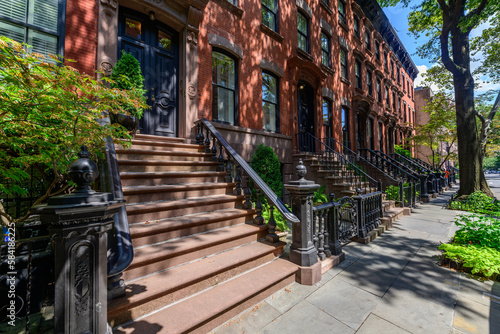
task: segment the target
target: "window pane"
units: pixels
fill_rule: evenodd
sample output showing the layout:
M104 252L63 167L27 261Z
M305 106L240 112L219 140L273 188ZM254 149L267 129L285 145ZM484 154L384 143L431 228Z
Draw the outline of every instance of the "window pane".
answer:
M277 79L271 75L267 74L268 73L263 73L263 84L262 88L263 92L263 100L268 101L273 103L277 103Z
M214 118L220 121L228 122L234 124L234 92L221 87L217 87L214 92L214 103L216 103L216 108Z
M263 128L266 130L276 131L276 105L273 104L265 101L264 100L262 104L263 106Z
M43 54L48 62L52 58L48 58L49 54L57 55L57 37L50 35L31 30L29 30L28 34L28 44L32 46L32 52Z
M323 50L328 51L329 47L329 43L328 38L324 33L321 33L321 46Z
M269 9L275 13L276 13L277 5L276 0L262 0L262 4L269 8Z
M235 61L226 55L214 52L212 57L213 67L213 83L222 86L232 89L235 89L236 85L235 80Z
M303 50L306 51L307 49L306 50L307 45L307 41L306 37L300 34L298 34L298 47Z
M18 20L26 23L27 4L27 0L2 0L0 3L0 13L5 16L9 18Z
M304 15L302 15L299 11L298 13L297 19L298 25L298 30L304 34L307 35L307 20Z
M28 23L33 24L36 26L41 27L57 32L58 16L58 0L30 0L30 11Z
M25 43L26 41L26 28L2 21L0 21L0 35L2 35L12 39L20 43Z
M323 121L324 125L329 125L329 102L327 100L323 99Z
M270 11L263 7L262 10L262 23L268 27L274 30L276 29L275 18L275 17L274 13L270 12Z
M125 34L132 37L137 39L141 39L142 29L142 23L138 21L128 18L126 18L125 27Z
M158 46L168 50L171 50L172 48L172 39L171 35L166 33L166 32L159 30L158 31Z

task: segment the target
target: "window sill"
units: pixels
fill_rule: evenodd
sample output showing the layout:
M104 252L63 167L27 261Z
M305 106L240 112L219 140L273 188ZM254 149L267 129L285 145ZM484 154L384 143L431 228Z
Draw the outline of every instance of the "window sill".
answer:
M354 36L354 41L358 43L359 44L363 43L362 42L360 38L360 37L355 34L354 34L353 38Z
M241 18L244 11L239 7L232 4L229 1L225 0L212 0L220 6L224 8L232 13L238 17Z
M339 19L338 24L339 22L339 24L345 31L349 32L349 30L348 26Z
M274 39L280 43L284 40L284 37L264 24L262 23L261 22L260 27L262 32L263 32Z
M333 10L328 6L330 5L327 5L324 1L320 0L320 4L321 4L323 9L325 10L331 15L333 14Z
M348 80L342 77L340 78L341 82L344 82L342 83L347 84L349 87L351 84L352 83Z
M298 47L296 49L298 55L303 57L312 62L314 61L314 59L312 55L302 49Z
M321 66L322 70L329 74L329 75L333 75L335 72L335 70L330 67L326 66L323 64L321 64Z
M376 99L372 96L370 95L367 95L367 98L372 102L376 101L374 100Z
M373 56L373 55L372 51L368 48L365 47L365 51L368 55Z
M378 105L383 108L383 106L384 106L382 102L377 102Z
M365 95L365 91L364 93L363 89L357 87L356 86L355 91L361 95Z

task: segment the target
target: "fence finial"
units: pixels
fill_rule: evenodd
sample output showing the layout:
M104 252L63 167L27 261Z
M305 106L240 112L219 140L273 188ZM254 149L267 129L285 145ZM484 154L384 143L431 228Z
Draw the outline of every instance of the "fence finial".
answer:
M302 159L299 159L299 162L297 166L296 167L296 171L298 178L299 176L299 181L303 181L304 179L304 177L307 173L307 169L303 163Z

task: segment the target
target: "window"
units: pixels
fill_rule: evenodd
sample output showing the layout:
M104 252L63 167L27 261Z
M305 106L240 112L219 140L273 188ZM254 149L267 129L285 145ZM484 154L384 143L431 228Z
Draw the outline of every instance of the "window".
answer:
M346 19L345 4L343 1L339 0L338 1L338 5L339 19L341 23L346 24Z
M321 34L321 42L322 56L321 60L323 65L328 66L326 67L331 67L330 52L330 40L328 36L323 31Z
M398 113L401 114L401 97L398 97Z
M385 87L385 97L386 107L389 108L390 106L389 93L389 89L386 85Z
M343 141L343 145L347 147L348 148L350 148L349 135L349 111L347 108L343 106L342 108L341 115L342 136Z
M223 53L214 51L212 54L212 118L215 120L231 124L235 124L236 118L237 86L237 72L236 74L237 64L236 59Z
M403 120L406 124L407 120L407 114L406 116L407 110L407 105L405 101L404 103L403 116Z
M397 102L396 98L396 94L393 90L392 96L393 108L394 112L396 109L396 100Z
M384 52L384 66L387 71L388 69L388 56L387 52Z
M347 68L347 52L345 49L341 48L340 51L340 57L341 73L341 77L347 80L348 75Z
M332 136L331 132L330 119L332 104L328 99L323 99L322 103L323 121L323 137L325 138L329 138Z
M394 63L395 62L391 61L391 75L393 79L394 77Z
M262 23L271 29L277 32L278 32L278 4L277 0L262 0Z
M309 52L309 39L308 32L309 26L308 28L309 23L307 18L299 11L298 12L297 16L298 28L298 47L303 50L307 52Z
M370 46L371 40L370 35L371 33L369 29L367 28L365 28L365 48L369 50L371 49L371 44Z
M398 66L397 71L397 82L399 85L400 81L400 70Z
M31 46L30 51L44 55L47 61L51 61L49 54L57 55L63 53L63 43L61 34L65 4L65 1L55 0L2 0L0 3L0 12L2 16L0 20L0 34L21 43L26 43Z
M263 119L263 129L276 132L279 132L279 82L278 78L271 74L263 71L262 78L263 81L262 86L262 97Z
M361 63L359 60L355 60L355 72L356 88L362 89L361 71Z
M378 132L379 144L379 150L382 151L383 151L383 146L384 148L383 141L383 124L379 122L378 125L379 134Z
M236 6L238 5L238 0L227 0L228 2Z
M374 128L374 122L372 118L368 118L368 133L369 143L369 147L372 151L374 148L374 131L373 126Z
M367 70L367 77L366 75L367 81L367 91L369 96L371 96L373 95L372 78L372 72L371 70Z
M376 85L377 93L377 101L381 103L382 101L381 85L381 81L378 77L377 79L377 87Z
M375 41L375 50L376 60L380 61L380 43L377 41Z
M353 25L355 36L358 38L360 38L359 20L357 17L356 17L354 17Z

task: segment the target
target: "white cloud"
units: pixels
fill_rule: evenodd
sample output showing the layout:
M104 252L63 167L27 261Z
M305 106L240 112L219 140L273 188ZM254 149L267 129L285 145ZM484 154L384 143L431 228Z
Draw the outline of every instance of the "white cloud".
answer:
M417 69L419 70L419 73L416 78L414 82L414 87L418 87L423 86L423 79L422 75L427 72L428 68L426 65L417 65ZM432 84L430 88L431 88L433 92L437 92L439 90L437 85L433 84ZM435 66L437 65L433 65L430 67Z

